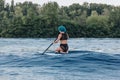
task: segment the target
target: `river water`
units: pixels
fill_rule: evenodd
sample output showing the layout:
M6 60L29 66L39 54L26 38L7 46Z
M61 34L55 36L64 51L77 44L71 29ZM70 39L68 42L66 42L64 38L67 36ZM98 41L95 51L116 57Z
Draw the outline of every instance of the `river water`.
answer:
M55 54L54 52L55 48L59 46L59 42L58 44L53 44L49 49L44 55L40 55L54 40L54 38L37 38L33 39L23 38L16 38L18 39L12 38L1 38L0 41L0 80L120 80L120 38L71 38L68 40L69 46L69 50L70 50L68 54Z

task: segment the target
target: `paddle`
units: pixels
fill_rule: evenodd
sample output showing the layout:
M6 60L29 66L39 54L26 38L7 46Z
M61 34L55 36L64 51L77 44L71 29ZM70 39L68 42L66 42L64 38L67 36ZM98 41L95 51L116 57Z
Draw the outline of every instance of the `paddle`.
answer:
M42 54L43 55L53 44L52 42L48 47Z

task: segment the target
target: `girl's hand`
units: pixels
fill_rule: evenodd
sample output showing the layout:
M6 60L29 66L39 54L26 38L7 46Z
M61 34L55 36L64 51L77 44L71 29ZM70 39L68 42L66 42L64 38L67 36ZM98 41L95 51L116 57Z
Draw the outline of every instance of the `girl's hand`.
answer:
M58 43L58 40L55 40L54 43Z

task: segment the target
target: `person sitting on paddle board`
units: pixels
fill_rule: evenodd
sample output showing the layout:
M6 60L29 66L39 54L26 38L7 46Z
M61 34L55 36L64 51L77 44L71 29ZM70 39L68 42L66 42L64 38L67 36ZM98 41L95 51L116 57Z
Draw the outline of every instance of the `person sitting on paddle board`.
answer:
M59 33L57 38L54 42L54 43L58 43L60 40L60 47L58 47L55 51L58 53L68 53L68 47L69 49L67 42L67 41L69 37L67 31L66 33L66 28L63 26L59 26L58 29Z

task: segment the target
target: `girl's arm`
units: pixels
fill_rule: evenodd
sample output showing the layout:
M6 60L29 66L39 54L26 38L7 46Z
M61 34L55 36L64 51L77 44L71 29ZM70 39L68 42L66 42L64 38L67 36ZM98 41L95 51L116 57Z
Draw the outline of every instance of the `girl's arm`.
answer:
M54 42L54 43L58 43L60 39L62 36L61 32L58 36L58 37Z

